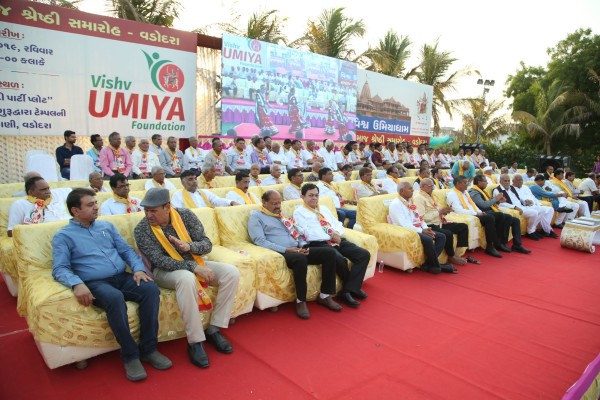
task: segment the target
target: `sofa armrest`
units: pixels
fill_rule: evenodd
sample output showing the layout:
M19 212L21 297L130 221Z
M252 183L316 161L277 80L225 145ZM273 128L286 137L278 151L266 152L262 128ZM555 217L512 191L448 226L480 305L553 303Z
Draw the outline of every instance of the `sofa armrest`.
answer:
M387 253L404 252L412 263L416 265L422 265L425 260L422 246L419 235L415 231L405 228L385 223L376 223L368 228L368 233L376 237L379 246L379 250Z

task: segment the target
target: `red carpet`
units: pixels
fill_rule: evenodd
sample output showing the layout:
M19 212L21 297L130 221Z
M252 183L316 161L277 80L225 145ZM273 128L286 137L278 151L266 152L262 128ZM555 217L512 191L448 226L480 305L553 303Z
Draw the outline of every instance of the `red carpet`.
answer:
M25 324L14 312L15 302L2 287L0 291L2 314L0 345L0 399L28 399L35 398L62 399L82 396L87 399L318 399L559 399L581 375L586 367L600 352L600 257L559 248L558 240L546 239L540 242L525 241L525 245L535 251L532 255L509 254L499 261L479 252L474 254L483 264L460 267L460 274L432 276L419 271L409 274L389 269L365 283L364 289L371 295L358 310L346 308L339 314L310 303L311 320L301 321L293 313L293 304L286 304L276 313L257 311L239 318L236 324L226 331L235 349L233 355L222 355L209 348L211 367L203 371L189 364L185 350L185 339L159 344L160 350L174 361L174 367L167 372L148 369L149 378L140 384L126 381L117 351L91 359L88 369L78 370L71 366L50 370L44 365L29 332L18 332Z

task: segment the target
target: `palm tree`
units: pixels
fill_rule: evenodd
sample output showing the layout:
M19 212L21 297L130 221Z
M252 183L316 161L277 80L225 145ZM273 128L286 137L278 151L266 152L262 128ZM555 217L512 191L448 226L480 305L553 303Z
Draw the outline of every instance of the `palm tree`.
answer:
M421 83L433 86L433 95L432 116L434 124L434 131L436 134L440 132L439 117L440 109L445 110L448 115L452 118L452 111L463 102L460 100L447 100L446 97L447 92L454 91L459 79L477 72L467 68L455 71L450 73L449 71L453 63L458 59L451 57L451 52L438 50L438 40L432 45L425 44L421 51L421 56L420 64L416 73L417 80Z
M111 0L109 3L112 12L119 18L148 23L161 26L172 27L174 20L178 17L181 6L178 0Z
M241 21L242 16L236 10L230 10L231 18L231 22L213 24L194 30L197 33L219 35L224 32L238 36L245 37L275 44L287 44L287 39L283 32L287 18L279 16L279 10L274 10L254 12L248 20L245 29L239 27L243 25Z
M380 39L377 47L368 49L363 55L371 62L365 69L394 77L401 77L406 80L410 75L415 74L415 69L411 70L408 74L403 74L406 68L405 64L411 53L409 48L412 43L408 37L399 36L394 30L390 29L386 34L383 39Z
M303 37L293 42L290 46L297 47L307 46L309 50L314 53L345 60L352 61L356 61L355 52L350 45L350 41L354 38L359 37L363 37L366 32L366 27L362 20L357 21L344 15L344 7L333 9L324 9L316 21L309 20L307 29Z
M580 123L584 121L589 115L589 111L586 106L588 100L584 93L569 91L563 91L561 87L557 85L551 85L549 89L544 89L539 83L535 83L532 87L536 92L536 116L524 111L513 111L513 118L517 121L521 123L528 135L534 138L541 138L543 150L549 155L551 154L551 148L552 140L559 136L574 136L576 139L581 134L582 130Z
M30 0L32 1L45 4L67 8L77 10L78 8L78 4L82 1L80 0L74 0L70 1L66 0Z
M459 109L458 112L462 117L465 140L472 142L478 141L480 142L489 143L494 141L507 132L508 127L508 123L504 115L498 115L504 108L504 101L492 101L486 102L481 98L472 98L463 100L465 111Z

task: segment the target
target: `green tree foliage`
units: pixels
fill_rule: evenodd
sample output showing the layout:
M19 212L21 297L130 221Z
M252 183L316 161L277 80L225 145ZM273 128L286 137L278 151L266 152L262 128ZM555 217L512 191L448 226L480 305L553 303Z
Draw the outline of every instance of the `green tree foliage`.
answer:
M78 4L82 1L80 0L75 0L71 1L63 0L29 0L36 2L49 5L72 9L77 10L78 8Z
M407 60L410 56L411 52L410 47L412 43L408 37L399 36L394 30L390 29L382 39L380 39L377 47L371 48L363 54L369 61L366 69L372 71L394 77L399 77L407 79L416 72L414 69L405 74Z
M112 12L119 18L148 23L161 26L172 27L174 20L178 17L181 6L177 0L111 0L109 3Z
M464 99L462 106L457 112L462 116L463 123L464 137L462 140L469 142L474 142L478 139L479 143L491 143L507 133L508 127L507 121L504 116L504 101L491 101L485 102L482 97L477 99ZM477 132L481 132L478 138Z
M525 111L531 114L535 114L535 94L532 89L533 84L536 82L540 82L545 76L547 72L543 67L528 67L521 61L521 69L517 71L515 75L509 75L506 81L507 88L504 94L508 98L513 98L513 109L516 110Z

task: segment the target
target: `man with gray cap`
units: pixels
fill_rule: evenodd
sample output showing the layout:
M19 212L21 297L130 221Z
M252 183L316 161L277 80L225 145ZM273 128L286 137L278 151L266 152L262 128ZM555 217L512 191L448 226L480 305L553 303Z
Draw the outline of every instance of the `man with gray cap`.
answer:
M221 353L229 354L234 350L228 340L224 337L219 328L227 328L240 276L239 272L234 265L212 261L206 261L201 257L211 252L212 244L205 234L202 224L191 210L171 207L169 190L161 188L151 188L146 194L141 204L144 208L145 216L134 229L134 236L139 249L149 262L156 282L160 287L176 290L176 298L185 326L188 343L188 352L191 362L198 367L205 368L210 365L207 355L203 347L203 343L206 339ZM203 289L209 285L218 286L219 290L214 305ZM206 311L212 309L210 323L206 331L203 330L201 311Z

